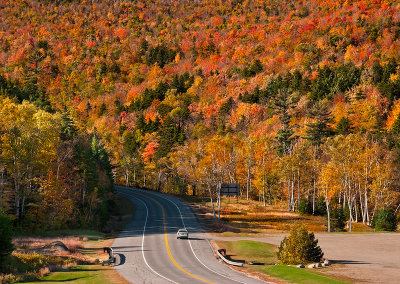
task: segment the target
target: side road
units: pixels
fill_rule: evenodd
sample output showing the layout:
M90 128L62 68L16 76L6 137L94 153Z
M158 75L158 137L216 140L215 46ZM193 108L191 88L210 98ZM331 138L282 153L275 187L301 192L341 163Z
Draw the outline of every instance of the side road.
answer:
M374 283L392 283L397 282L400 277L400 233L362 233L358 234L338 233L317 233L316 236L323 251L326 258L345 265L330 272L330 274L344 276L356 279L357 283L361 282ZM207 234L207 238L217 240L229 241L244 240L251 240L264 242L279 245L286 234L277 233L275 234L266 234L259 237L223 237Z

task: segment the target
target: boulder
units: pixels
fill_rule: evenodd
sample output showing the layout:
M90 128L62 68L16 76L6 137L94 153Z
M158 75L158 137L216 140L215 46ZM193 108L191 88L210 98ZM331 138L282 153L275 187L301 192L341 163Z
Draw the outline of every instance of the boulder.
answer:
M295 267L299 268L304 268L306 267L302 264L300 264Z
M317 263L316 262L315 267L318 268L322 267L322 264L321 263Z
M325 259L323 263L325 267L326 266L329 266L331 264L329 260Z
M43 249L53 251L69 251L69 250L65 244L63 242L59 241L54 241L56 242L53 242L44 246Z
M315 268L315 264L310 264L306 267L309 268Z

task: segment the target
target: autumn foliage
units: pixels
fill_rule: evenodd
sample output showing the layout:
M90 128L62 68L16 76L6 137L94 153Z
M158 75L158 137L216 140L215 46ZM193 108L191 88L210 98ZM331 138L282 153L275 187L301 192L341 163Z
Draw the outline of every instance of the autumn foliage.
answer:
M289 210L298 211L300 200L306 199L314 213L316 200L322 196L328 214L335 208L342 208L348 221L369 224L374 214L385 207L396 213L399 206L398 178L400 119L400 7L397 1L335 1L331 0L283 1L98 1L45 1L18 0L0 2L0 14L3 21L0 31L1 157L0 162L1 192L15 192L2 198L16 217L35 223L49 218L55 228L69 222L87 222L92 219L113 179L115 183L183 194L190 188L219 202L220 185L225 182L240 183L241 198L251 198L267 203L284 203Z

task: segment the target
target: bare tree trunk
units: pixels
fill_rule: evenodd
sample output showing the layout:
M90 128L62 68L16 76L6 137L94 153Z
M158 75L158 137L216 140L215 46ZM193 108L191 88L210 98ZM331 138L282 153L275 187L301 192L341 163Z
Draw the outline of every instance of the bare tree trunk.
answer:
M125 173L125 183L128 188L129 186L129 172L128 168L126 168Z
M313 182L313 191L312 206L312 211L314 215L315 209L315 205L316 189L316 181L314 177Z
M328 200L326 197L326 206L327 214L328 232L331 232L331 228L330 217L330 205Z
M217 187L218 201L218 219L220 222L220 218L221 204L221 183L218 183Z
M15 184L15 197L14 195L15 201L15 214L18 219L20 215L20 202L19 189L19 185Z
M300 202L300 171L298 168L297 172L298 178L297 191L298 189L297 203L299 206Z
M365 204L364 207L365 212L364 213L366 217L366 224L369 225L370 223L368 208L368 197L367 190L365 190L364 195L364 200Z
M291 203L290 199L291 195L291 186L290 184L291 182L289 178L288 183L288 211L292 210L291 209Z
M396 209L394 213L396 215L398 210L400 207L400 202Z
M293 178L292 184L291 199L292 205L291 205L293 213L295 210L295 204L294 197L294 193L295 187L294 180Z
M263 181L262 192L263 204L265 208L266 205L265 190L265 176L264 174Z
M247 171L247 175L246 188L246 192L247 200L249 200L249 191L250 175L250 167L248 167Z
M272 186L268 185L269 197L269 205L272 205L272 198L271 187Z
M349 221L348 225L350 233L352 231L352 227L353 213L352 215L353 208L352 204L351 197L348 196L347 198L348 198L349 215Z
M213 197L212 192L210 184L207 184L207 187L209 192L211 205L213 214L213 217L216 218L215 207L214 208Z

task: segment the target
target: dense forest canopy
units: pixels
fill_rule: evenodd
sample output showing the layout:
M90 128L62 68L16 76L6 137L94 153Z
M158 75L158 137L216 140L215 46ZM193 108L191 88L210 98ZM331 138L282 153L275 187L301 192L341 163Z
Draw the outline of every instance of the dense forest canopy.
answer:
M239 182L242 196L271 202L287 202L289 210L296 210L302 198L308 200L314 209L317 196L322 196L327 208L345 206L350 219L369 223L373 213L385 207L395 210L399 203L398 172L400 145L400 4L395 0L379 1L288 0L284 1L235 0L227 1L49 1L17 0L0 2L0 80L2 133L1 150L2 191L13 191L12 197L24 188L23 197L32 202L45 202L47 192L76 205L87 203L83 193L93 196L109 186L112 177L115 183L177 193L192 192L217 197L222 182ZM20 182L10 163L10 137L29 135L19 127L38 132L34 139L44 139L34 157L20 162L30 169ZM35 121L39 116L53 126L43 132ZM85 181L85 186L72 185L74 174ZM29 127L11 115L27 118L35 127ZM33 205L28 214L39 214ZM34 164L43 162L49 169ZM61 184L59 170L64 168ZM16 215L23 213L21 209L14 209ZM99 210L98 202L91 210ZM75 166L63 165L67 161Z

